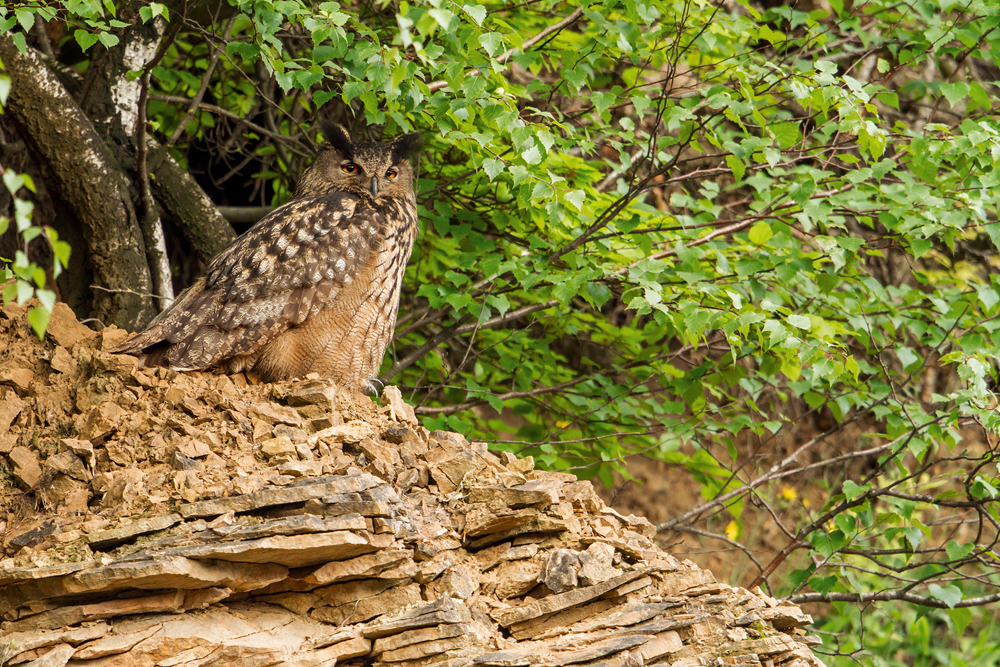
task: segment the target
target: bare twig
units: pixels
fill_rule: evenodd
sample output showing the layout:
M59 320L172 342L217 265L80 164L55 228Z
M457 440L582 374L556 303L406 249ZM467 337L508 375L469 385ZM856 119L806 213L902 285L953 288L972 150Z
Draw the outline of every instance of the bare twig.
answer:
M455 326L445 330L433 337L419 348L394 364L384 377L383 381L390 380L447 339L479 329L487 329L497 327L535 312L551 308L559 304L558 300L553 300L520 308L482 322ZM439 408L425 408L429 410L436 410Z
M240 116L230 111L218 106L201 102L197 107L228 118L244 125L253 131L272 138L295 144L300 143L294 138L275 133ZM184 97L150 93L149 99L166 102L182 104L187 104L190 100Z
M870 593L805 593L787 598L791 602L797 604L804 604L814 602L842 602L865 603L877 601L904 601L928 607L943 609L972 607L993 604L1000 601L1000 594L964 599L951 606L938 599L914 594L907 591L895 590L884 590Z
M685 513L680 516L657 525L657 532L671 530L692 518L699 515L712 508L723 505L730 500L751 490L767 482L808 471L816 468L825 467L849 459L875 455L887 450L899 442L906 436L902 436L882 445L852 453L786 471L785 468L792 463L807 450L839 430L843 426L839 424L833 428L802 445L797 450L777 464L766 474L751 482L739 488L724 494Z
M590 379L588 376L583 376L555 385L540 387L530 390L506 392L495 396L501 400L506 400L531 397L563 390ZM484 401L472 401L456 405L437 407L415 407L415 413L430 415L449 414L476 407L488 402Z
M579 7L564 19L554 24L547 27L523 43L520 49L510 49L498 56L497 62L501 64L506 64L510 57L519 51L523 52L555 33L567 27L573 23L582 15L583 7ZM448 86L448 82L441 80L429 83L428 87L432 93L442 89ZM473 69L467 74L470 76L477 76L483 73L478 69Z
M206 92L222 51L223 50L215 46L209 41L205 41L213 52L201 81L199 89L192 99L184 116L165 144L166 148L172 146L179 138L188 124L194 117ZM226 24L221 37L223 43L227 41L238 14L234 12Z

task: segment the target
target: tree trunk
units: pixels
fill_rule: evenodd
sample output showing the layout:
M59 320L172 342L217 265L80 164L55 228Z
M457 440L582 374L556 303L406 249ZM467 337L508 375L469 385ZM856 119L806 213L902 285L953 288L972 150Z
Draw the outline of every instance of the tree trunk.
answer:
M96 288L92 295L92 315L105 323L133 330L146 323L156 312L149 295L152 287L145 246L124 175L91 121L36 52L19 53L9 33L0 35L0 56L13 83L7 106L32 154L52 176L49 185L79 224L87 245L85 252L76 252L74 261L81 261L84 254L89 255Z
M74 241L69 273L77 276L66 296L79 314L132 330L143 327L165 303L153 301L153 295L171 297L170 272L159 213L176 223L196 253L207 263L235 238L235 232L194 179L177 164L168 151L146 135L144 151L138 150L141 93L141 79L128 74L145 69L153 61L163 40L165 24L156 20L135 24L124 32L118 45L101 54L94 53L85 80L61 81L48 58L29 48L26 55L17 51L10 34L0 35L0 56L13 83L7 109L31 156L45 176L45 186L54 197L55 219L36 222L55 226L63 237ZM144 188L143 159L148 166L150 188ZM118 7L122 16L138 9L136 5Z

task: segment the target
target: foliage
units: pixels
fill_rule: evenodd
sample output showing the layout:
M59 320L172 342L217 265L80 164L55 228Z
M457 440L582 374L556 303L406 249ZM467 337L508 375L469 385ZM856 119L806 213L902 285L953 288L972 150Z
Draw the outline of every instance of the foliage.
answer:
M28 243L42 235L48 240L53 253L53 278L58 277L64 266L68 265L70 246L64 241L60 241L56 230L50 227L42 227L31 224L34 205L31 201L18 198L18 192L23 188L32 193L36 191L32 179L26 174L17 174L11 169L3 169L3 183L13 199L14 220L18 234L23 243L23 250L17 250L13 260L0 257L0 296L4 305L16 299L19 305L36 296L41 305L30 309L27 317L38 337L43 339L56 299L56 293L45 288L47 277L45 270L28 259ZM0 74L0 113L6 101L10 88L10 79ZM0 236L7 232L10 222L9 217L0 214Z
M997 270L1000 122L993 108L1000 62L999 0L789 4L676 0L612 0L567 6L546 0L513 5L427 2L346 3L305 0L237 0L210 24L170 4L143 6L133 21L173 20L163 59L152 72L149 122L185 162L209 145L225 164L212 178L222 184L254 158L253 195L279 204L319 140L317 118L383 126L387 135L419 128L429 138L419 181L422 233L409 267L393 353L381 375L408 388L428 426L455 429L537 458L543 465L609 481L637 451L686 466L701 485L706 503L660 526L677 531L721 516L729 544L738 541L747 498L771 508L773 483L794 478L810 480L820 508L772 512L789 545L759 570L758 582L800 601L906 600L930 608L956 609L996 602L997 474L994 450L1000 277ZM126 33L110 2L69 2L57 10L88 57ZM15 3L0 11L10 30L25 12L40 12L38 5ZM857 582L858 567L876 574L870 589ZM986 591L973 600L970 576Z
M824 662L830 667L854 667L860 663L874 667L971 667L975 665L994 665L1000 662L999 635L994 619L994 609L979 607L950 610L929 609L905 605L860 605L834 602L817 620L815 631L826 640L826 646L817 647L817 653L824 654ZM875 588L884 584L879 579L869 577L868 585Z

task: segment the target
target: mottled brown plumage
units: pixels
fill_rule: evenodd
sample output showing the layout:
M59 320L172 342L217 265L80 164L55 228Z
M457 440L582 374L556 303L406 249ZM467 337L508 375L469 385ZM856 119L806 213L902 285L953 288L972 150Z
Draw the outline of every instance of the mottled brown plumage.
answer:
M340 126L323 127L329 143L303 175L293 198L257 223L212 261L203 277L181 295L143 331L113 351L143 355L146 365L167 365L178 370L252 371L266 381L301 377L312 372L369 393L376 391L377 373L395 325L401 282L417 231L416 207L410 158L419 150L419 134L403 135L388 143L354 143Z

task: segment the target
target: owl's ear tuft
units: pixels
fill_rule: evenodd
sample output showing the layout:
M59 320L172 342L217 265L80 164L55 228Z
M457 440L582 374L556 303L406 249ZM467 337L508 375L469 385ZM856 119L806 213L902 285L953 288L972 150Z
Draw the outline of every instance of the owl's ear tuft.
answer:
M394 139L390 144L392 153L393 163L397 163L403 160L407 160L418 154L422 147L423 141L422 135L418 132L402 135Z
M353 158L353 143L347 131L342 125L334 123L330 121L323 121L321 124L322 131L329 145L330 145L349 159Z

